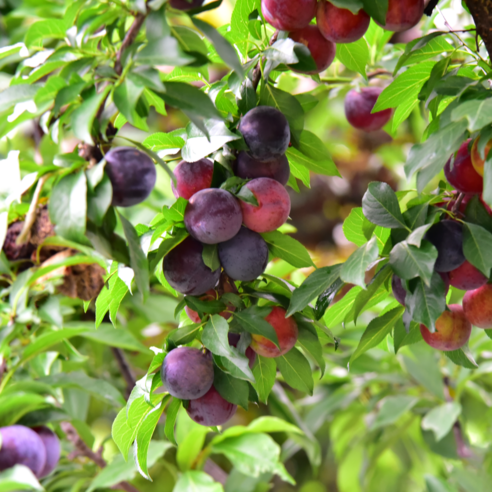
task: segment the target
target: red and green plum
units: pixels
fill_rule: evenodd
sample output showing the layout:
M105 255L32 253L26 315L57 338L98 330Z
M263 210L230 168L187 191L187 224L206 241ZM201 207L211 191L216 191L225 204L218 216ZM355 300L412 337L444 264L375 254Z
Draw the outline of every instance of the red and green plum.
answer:
M286 310L280 307L274 307L265 320L272 325L277 335L280 348L276 346L273 342L262 336L253 334L251 346L254 351L258 354L265 357L272 358L280 357L290 351L296 344L298 336L298 327L293 317L286 317Z
M60 441L57 435L52 430L45 426L33 427L32 429L41 439L45 447L46 453L46 460L45 465L39 476L41 478L47 476L54 471L58 464L60 458L61 450Z
M184 400L195 400L205 395L210 389L213 383L214 373L212 355L208 352L205 353L197 349L188 347L180 347L171 351L166 355L161 370L161 375L163 383L170 394L175 397Z
M278 30L287 31L291 31L301 29L309 25L316 14L317 0L261 0L261 10L266 21Z
M362 38L368 29L370 22L370 17L362 8L356 15L347 9L337 7L330 2L325 0L321 0L318 4L317 13L317 26L324 37L328 40L334 43L352 43Z
M449 272L456 269L464 263L465 259L463 252L463 227L461 223L451 220L444 220L432 226L423 238L435 246L438 252L438 256L434 267L437 272Z
M475 290L469 291L464 295L462 303L465 315L470 322L475 326L479 328L486 329L492 328L492 284L487 284Z
M488 278L484 275L468 261L466 260L462 265L449 273L450 283L456 288L467 291L478 289L488 282Z
M286 186L290 176L290 167L287 157L284 155L263 162L254 158L245 151L241 151L239 154L235 163L235 174L239 177L245 179L254 179L264 177L273 179Z
M420 330L425 342L433 348L443 351L454 351L464 346L468 341L471 334L472 326L466 317L462 307L459 305L450 305L448 310L444 311L440 317L436 320L436 331L432 334L425 325L421 324Z
M208 159L201 159L201 160L194 162L181 161L174 170L174 174L176 178L176 186L172 180L172 189L175 196L177 198L181 197L188 200L197 192L211 187L214 168L213 162Z
M213 385L208 392L203 396L201 398L190 401L186 410L191 419L201 425L206 426L217 426L222 425L232 418L236 412L237 406L225 400L218 392Z
M226 274L232 279L242 281L252 281L256 279L265 271L268 261L268 247L261 235L243 226L238 234L229 241L219 244L218 249L219 260Z
M464 193L482 193L483 189L483 180L482 176L478 174L473 165L469 148L471 138L461 145L455 157L453 155L447 162L444 168L445 176L449 183L458 191Z
M163 264L163 269L165 277L171 286L180 293L187 295L199 296L214 288L218 281L220 276L220 268L213 272L205 264L202 257L203 247L201 243L190 237L188 237L180 244L165 256Z
M387 30L395 32L400 32L408 30L418 24L423 15L425 6L424 0L389 0L385 25L379 24L382 27Z
M336 53L336 45L324 37L316 25L310 25L302 29L290 33L289 37L295 41L304 44L309 50L313 59L316 64L316 70L304 71L298 70L292 67L294 71L313 75L314 74L318 74L326 70L334 61Z
M345 99L345 112L348 122L355 128L367 132L376 131L382 129L391 118L393 113L393 109L388 109L372 113L372 111L383 89L376 87L362 87L360 92L353 89L349 91Z
M267 161L284 155L289 146L291 136L289 124L283 113L273 107L265 106L259 106L246 113L241 120L238 128L250 150L250 154L256 159L262 161Z
M476 138L473 144L471 152L471 157L473 166L476 171L480 176L484 177L484 170L485 162L492 148L492 139L488 141L485 145L484 152L484 159L481 155L478 146L481 138Z
M258 202L258 206L253 205L242 201L240 203L243 215L243 223L251 230L260 233L274 231L286 222L290 213L291 203L290 198L285 188L278 182L269 178L257 178L246 184L247 188L253 193Z
M117 147L109 151L105 156L106 163L105 170L112 184L113 194L112 205L118 207L129 207L143 202L151 193L156 183L156 172L155 165L151 158L139 150L131 147Z
M180 10L188 10L197 8L202 6L205 0L170 0L169 4L174 8Z

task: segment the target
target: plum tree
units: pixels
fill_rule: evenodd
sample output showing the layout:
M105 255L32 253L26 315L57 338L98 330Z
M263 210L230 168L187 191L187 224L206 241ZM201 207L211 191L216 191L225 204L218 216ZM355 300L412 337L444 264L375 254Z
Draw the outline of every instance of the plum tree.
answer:
M0 472L17 465L23 465L29 468L37 477L41 477L46 464L46 449L42 439L36 432L24 426L18 425L0 428L1 443L0 450Z
M170 0L170 5L174 8L180 10L188 10L196 8L201 7L205 0Z
M256 354L253 349L250 346L246 348L245 355L249 360L249 367L252 369L256 360ZM236 348L238 344L240 339L240 334L234 333L229 333L228 336L228 340L230 345Z
M471 157L473 166L476 171L480 176L484 177L484 170L485 162L489 154L490 150L492 150L492 139L487 142L485 146L484 155L483 159L481 155L478 147L480 139L476 138L473 144L471 152Z
M406 306L406 298L407 292L404 287L401 278L393 274L392 281L392 292L395 298L402 306ZM451 285L450 281L450 277L448 273L440 272L439 273L444 283L445 287L445 296L449 291L450 285Z
M189 237L180 244L165 256L163 264L163 269L165 277L169 283L174 289L183 294L198 296L205 294L209 290L214 288L220 276L220 268L215 271L211 271L205 264L202 257L203 247L201 243L190 237Z
M315 63L317 68L315 70L307 71L298 70L292 67L293 71L309 74L317 74L326 70L334 61L336 53L336 45L331 41L324 37L316 25L309 25L302 29L294 31L289 34L289 37L295 41L303 44L308 48Z
M151 193L156 183L156 170L153 161L144 153L137 149L130 147L118 147L110 150L105 156L106 163L105 170L112 184L113 194L112 205L118 207L129 207L143 202Z
M284 155L265 161L260 161L254 158L245 151L241 151L238 156L235 162L235 175L244 179L252 179L264 177L273 179L286 186L290 176L290 167L287 157Z
M174 397L184 400L194 400L203 396L209 391L212 386L214 377L214 373L212 355L208 352L205 353L197 349L183 346L170 351L165 358L161 370L161 377L167 391Z
M444 311L440 317L436 320L436 331L432 334L425 325L420 324L420 330L425 342L433 348L444 351L451 351L456 350L464 346L468 341L471 334L472 326L466 316L461 306L456 304L449 305L449 310Z
M230 192L220 189L213 189L209 188L198 192L191 197L185 211L184 220L187 229L191 236L203 243L208 244L215 244L226 241L232 238L239 232L242 221L241 209L237 199Z
M386 21L385 25L378 23L380 26L387 30L395 32L400 32L405 31L417 25L423 15L425 6L424 0L389 0L388 5L388 9L386 17Z
M468 320L475 326L479 328L488 329L492 328L492 285L488 283L479 288L465 293L462 304L463 306L464 312Z
M274 231L286 222L290 212L291 203L290 198L285 188L278 182L269 178L257 178L246 184L247 188L253 193L258 202L258 206L253 205L242 201L240 203L243 215L243 221L246 226L253 231L260 233Z
M424 238L435 246L438 252L438 256L434 267L437 272L449 272L456 269L464 263L465 259L463 252L463 226L458 222L451 220L443 220L433 225L425 235Z
M208 159L202 159L191 163L182 160L174 170L174 174L176 178L176 184L172 181L171 181L173 193L177 198L181 197L188 200L197 192L211 187L214 168L213 162Z
M481 193L483 190L483 178L476 171L473 166L469 149L471 138L461 145L455 157L453 156L448 160L444 168L446 178L453 187L460 192L465 193Z
M41 439L45 447L46 453L46 460L45 465L40 473L39 477L42 478L52 473L57 466L60 458L61 450L60 441L57 435L52 430L45 426L33 427L32 429Z
M356 14L347 9L338 7L326 0L322 0L318 3L317 14L317 25L323 36L328 40L334 43L351 43L356 41L363 37L369 27L370 21L369 15L362 9Z
M233 417L237 410L237 406L225 400L218 392L213 385L208 392L203 396L201 398L190 401L187 408L187 412L191 419L203 426L218 426L224 424Z
M452 286L462 290L468 291L477 289L487 283L488 279L476 268L468 261L466 260L463 264L454 270L450 271L449 274L450 283Z
M260 335L253 334L251 346L256 353L262 356L270 358L275 358L285 354L295 346L298 336L298 327L296 322L293 317L286 317L286 310L280 307L274 307L265 320L272 325L277 335L279 343L279 348L271 341Z
M241 120L238 128L250 150L250 154L256 159L262 161L266 161L284 155L290 143L291 134L289 124L283 113L276 109L268 106L259 106L246 113Z
M354 89L349 91L345 99L345 112L347 120L354 128L368 132L380 130L391 118L393 113L392 108L373 113L372 111L382 90L380 87L362 87L359 92Z
M253 281L265 271L268 261L268 247L261 235L243 226L237 235L229 241L219 244L218 251L220 262L226 273L229 277L235 280L246 281Z
M266 21L278 30L292 31L307 27L316 14L317 0L261 0L261 10Z

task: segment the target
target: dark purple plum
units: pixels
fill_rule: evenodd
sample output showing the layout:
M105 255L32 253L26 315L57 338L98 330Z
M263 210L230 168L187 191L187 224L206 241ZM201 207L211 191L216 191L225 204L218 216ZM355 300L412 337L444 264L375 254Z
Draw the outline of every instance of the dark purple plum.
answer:
M176 198L182 197L188 200L197 192L211 187L214 167L213 162L208 159L202 159L192 163L185 161L180 162L174 170L174 174L176 178L176 186L172 181L172 189Z
M245 281L252 281L256 279L265 271L268 261L268 247L261 235L244 227L242 227L237 235L229 241L219 244L218 249L219 258L222 266L226 274L234 280Z
M237 199L230 192L220 189L206 189L198 192L191 197L185 211L184 221L187 229L191 236L203 243L208 244L215 244L227 241L235 236L239 231L242 221L242 215L240 206Z
M188 10L197 8L202 6L205 0L170 0L169 4L174 8L180 10Z
M401 279L397 276L393 274L392 281L392 289L393 295L398 302L403 306L405 306L406 297L407 293L404 287ZM447 273L441 272L439 274L444 282L445 288L445 296L448 292L450 287L450 277Z
M46 463L46 450L42 440L38 434L29 428L19 425L0 428L1 441L0 452L0 472L18 465L23 465L27 467L39 478L44 470Z
M200 296L214 288L218 281L220 276L220 268L213 272L206 266L202 259L203 245L199 242L189 237L165 256L163 265L163 269L165 277L171 286L180 293L187 295Z
M191 419L204 426L218 426L224 424L233 417L237 409L237 406L226 401L218 392L213 385L208 392L203 396L201 398L190 401L187 410L187 412Z
M54 471L58 464L60 458L61 450L60 441L57 435L52 430L45 426L42 426L31 429L41 438L46 450L46 462L44 467L39 476L42 478L48 475Z
M137 149L130 147L117 147L109 151L105 157L106 163L105 170L111 182L113 190L113 196L112 205L118 207L129 207L143 202L151 193L156 183L156 171L155 166L151 158L146 154Z
M256 360L256 354L252 348L248 347L245 352L245 356L249 359L249 365L250 369L252 369ZM238 344L240 339L240 335L236 333L229 333L228 336L228 340L230 345L236 348Z
M241 151L238 156L236 162L236 175L244 179L254 179L263 177L273 179L286 186L290 176L290 168L288 160L285 155L266 161L260 161L254 158L244 151Z
M283 113L276 109L268 106L259 106L249 111L241 120L239 126L239 130L250 150L250 154L256 159L263 161L278 157L284 154L289 146L291 136L289 124Z
M435 246L438 252L438 256L434 267L437 272L449 272L461 266L465 261L465 257L463 253L463 226L458 222L450 220L444 220L431 227L423 238Z
M214 377L214 373L212 356L209 352L205 353L197 349L186 347L180 347L173 350L166 355L161 370L161 377L167 391L174 397L184 400L194 400L203 396L209 391L212 386Z
M348 122L355 128L366 132L370 132L380 130L391 119L393 112L392 108L373 113L371 113L383 89L376 87L363 87L359 92L353 89L349 91L345 99L345 112Z

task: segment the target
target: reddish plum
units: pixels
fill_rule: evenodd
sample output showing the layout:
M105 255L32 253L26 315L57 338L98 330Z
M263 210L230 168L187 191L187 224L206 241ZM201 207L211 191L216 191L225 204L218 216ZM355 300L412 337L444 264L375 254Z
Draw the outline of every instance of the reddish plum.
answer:
M321 0L318 4L317 13L317 25L323 36L328 40L334 43L351 43L356 41L363 37L369 27L370 21L369 15L362 9L356 14L347 9L340 8L325 0Z
M453 187L460 192L465 193L481 193L483 190L483 178L476 171L473 166L469 149L470 139L462 144L455 157L454 155L448 160L444 168L446 178Z
M348 122L357 129L367 132L378 131L388 123L392 116L394 110L388 109L373 113L372 112L377 100L383 89L376 87L363 87L360 91L350 90L345 99L345 112Z
M479 328L486 329L492 328L492 284L486 284L479 288L478 289L466 292L462 302L465 315L470 322L475 326Z
M478 289L487 283L488 279L476 268L469 262L465 261L461 266L449 272L449 276L451 285L459 289L467 291Z
M173 172L176 178L176 185L172 181L172 189L176 198L182 197L188 200L197 192L211 187L214 168L213 162L208 159L203 159L192 163L185 161L180 162Z
M213 385L208 392L203 396L201 398L190 401L187 408L187 412L191 419L203 426L218 426L224 424L233 417L237 409L237 406L225 400L218 392Z
M274 179L284 185L286 185L290 176L290 168L288 160L285 155L265 161L260 161L254 158L244 151L241 151L237 158L235 166L235 175L244 179L253 179L263 177Z
M407 30L417 25L423 16L425 5L423 0L389 0L388 9L385 25L379 24L382 27L387 30L395 32L399 32Z
M278 30L291 31L301 29L309 25L316 13L317 4L317 0L261 0L261 7L263 15L266 21Z

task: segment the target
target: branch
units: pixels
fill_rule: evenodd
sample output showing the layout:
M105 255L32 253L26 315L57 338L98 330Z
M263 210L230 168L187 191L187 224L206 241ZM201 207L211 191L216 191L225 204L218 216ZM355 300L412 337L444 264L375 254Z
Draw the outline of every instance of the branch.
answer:
M492 55L492 0L466 0L466 3L471 13L477 28L477 33L482 37L490 57Z
M452 208L451 213L455 215L457 214L460 209L462 202L465 196L465 194L464 193L460 193L458 196L454 205Z
M111 349L121 371L122 375L125 380L127 387L127 398L131 393L136 383L135 377L133 374L132 370L127 361L122 350L113 346Z

